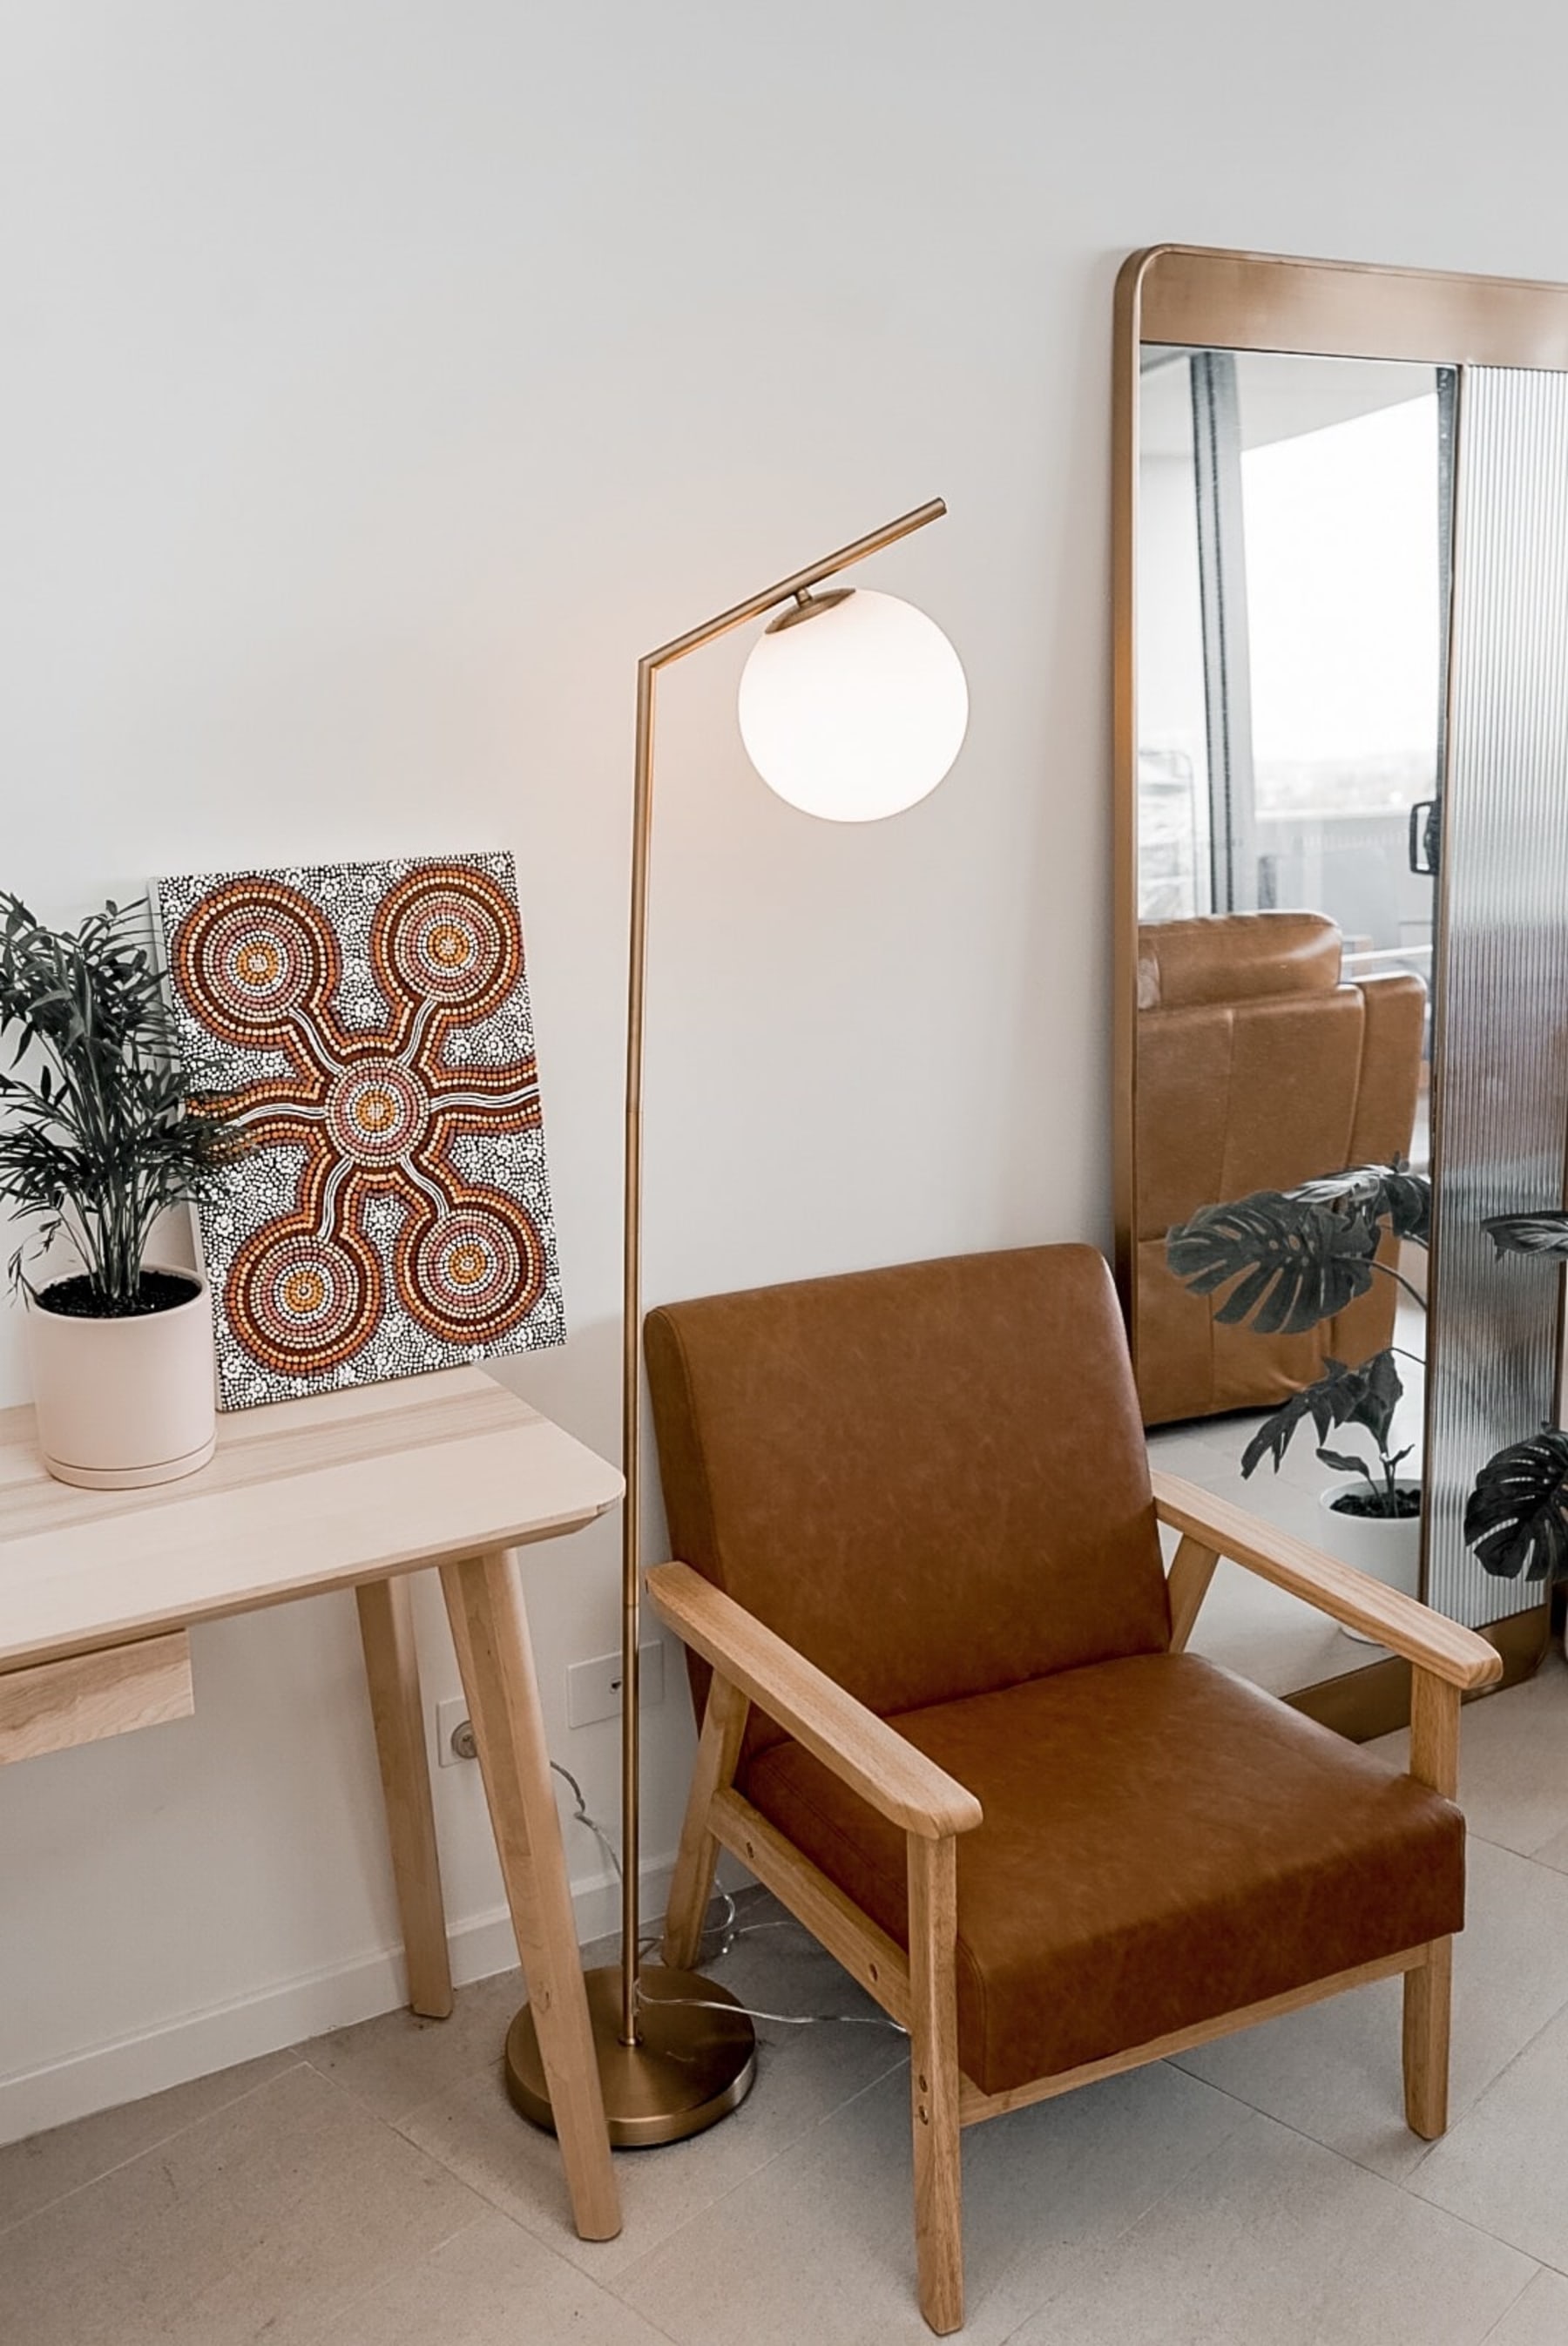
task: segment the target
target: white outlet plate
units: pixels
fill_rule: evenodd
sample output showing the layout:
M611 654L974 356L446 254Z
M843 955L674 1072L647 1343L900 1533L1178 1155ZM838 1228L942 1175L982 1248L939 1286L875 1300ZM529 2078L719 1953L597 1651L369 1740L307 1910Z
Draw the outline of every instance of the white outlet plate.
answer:
M468 1721L468 1706L465 1698L461 1696L440 1702L436 1708L436 1725L438 1765L443 1768L463 1764L464 1756L453 1749L452 1740L454 1730Z
M567 1720L570 1728L579 1728L620 1715L622 1658L618 1651L570 1666L567 1672ZM664 1697L664 1644L656 1640L640 1647L639 1678L640 1708L645 1710L662 1703Z

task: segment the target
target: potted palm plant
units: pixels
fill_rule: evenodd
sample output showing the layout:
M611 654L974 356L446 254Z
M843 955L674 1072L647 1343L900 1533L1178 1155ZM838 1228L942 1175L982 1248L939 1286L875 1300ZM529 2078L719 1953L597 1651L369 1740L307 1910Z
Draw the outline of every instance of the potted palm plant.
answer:
M1428 1178L1397 1164L1353 1168L1282 1191L1260 1191L1233 1202L1205 1207L1166 1236L1166 1257L1172 1271L1196 1295L1223 1294L1214 1316L1226 1324L1247 1323L1265 1335L1306 1333L1339 1314L1381 1279L1393 1280L1423 1309L1425 1300L1385 1254L1385 1238L1428 1245L1431 1194ZM1398 1473L1410 1448L1393 1449L1395 1414L1403 1393L1399 1345L1389 1345L1353 1366L1328 1357L1319 1376L1268 1413L1244 1449L1240 1466L1248 1478L1268 1457L1277 1472L1296 1433L1311 1423L1322 1464L1357 1481L1335 1484L1321 1494L1331 1525L1329 1543L1344 1560L1414 1595L1419 1585L1420 1491L1419 1480ZM1364 1434L1370 1454L1330 1443L1330 1436Z
M25 1294L39 1439L48 1471L59 1480L92 1487L124 1487L171 1480L198 1469L213 1453L214 1422L211 1328L204 1283L195 1273L148 1260L152 1231L165 1209L205 1194L231 1152L228 1129L188 1097L173 1046L145 904L93 913L74 930L48 930L15 894L0 893L0 1035L14 1045L9 1071L0 1075L0 1198L25 1225L54 1273L39 1285L26 1274L27 1242L11 1257L11 1280ZM56 1248L75 1256L70 1269L60 1268Z

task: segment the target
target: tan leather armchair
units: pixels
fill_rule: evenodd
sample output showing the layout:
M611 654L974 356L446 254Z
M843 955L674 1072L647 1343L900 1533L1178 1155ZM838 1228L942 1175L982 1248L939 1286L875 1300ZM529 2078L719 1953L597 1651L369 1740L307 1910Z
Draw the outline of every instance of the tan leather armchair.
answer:
M1316 1379L1329 1356L1358 1363L1392 1341L1396 1290L1389 1280L1324 1326L1299 1336L1260 1337L1251 1327L1218 1324L1210 1298L1193 1296L1166 1267L1166 1233L1201 1207L1410 1153L1418 1094L1426 995L1420 979L1405 972L1342 982L1340 932L1332 921L1312 912L1216 915L1140 927L1135 1098L1137 1305L1134 1348L1145 1423L1156 1424L1231 1410L1273 1406Z
M1477 1636L1190 1485L1150 1475L1122 1326L1106 1266L1091 1249L1068 1245L970 1257L712 1298L654 1311L645 1338L675 1562L648 1576L657 1611L689 1648L702 1735L666 1924L665 1960L693 1963L719 1845L738 1854L910 2035L919 2291L926 2320L940 2333L962 2325L961 2127L1377 1978L1405 1974L1405 2114L1425 2138L1445 2127L1451 1936L1463 1923L1463 1823L1453 1800L1461 1692L1497 1678L1501 1658ZM1182 1647L1221 1553L1411 1659L1416 1673L1410 1773L1404 1775ZM1181 1535L1167 1582L1156 1526L1162 1520Z

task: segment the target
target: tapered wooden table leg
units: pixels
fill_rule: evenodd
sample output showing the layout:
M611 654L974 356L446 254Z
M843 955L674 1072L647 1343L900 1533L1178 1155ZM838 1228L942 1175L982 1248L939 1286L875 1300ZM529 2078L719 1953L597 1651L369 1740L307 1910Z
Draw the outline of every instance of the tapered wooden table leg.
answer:
M453 2003L410 1592L405 1577L361 1584L355 1590L368 1686L375 1730L404 1946L410 2005L416 2014L443 2020L451 2014Z
M443 1566L442 1578L514 1932L529 1994L577 2231L585 2239L610 2239L620 2231L621 2218L524 1603L514 1559L502 1552Z

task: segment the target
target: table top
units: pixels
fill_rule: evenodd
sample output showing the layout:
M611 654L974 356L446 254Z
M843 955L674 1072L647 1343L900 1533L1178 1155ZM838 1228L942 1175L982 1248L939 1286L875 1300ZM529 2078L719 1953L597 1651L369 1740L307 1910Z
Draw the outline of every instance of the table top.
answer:
M30 1407L0 1413L0 1670L572 1531L606 1511L624 1489L619 1472L477 1368L463 1368L219 1416L214 1460L184 1480L140 1490L87 1491L56 1483L42 1467Z

